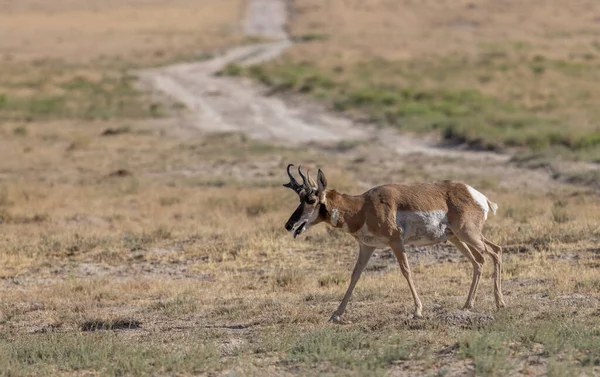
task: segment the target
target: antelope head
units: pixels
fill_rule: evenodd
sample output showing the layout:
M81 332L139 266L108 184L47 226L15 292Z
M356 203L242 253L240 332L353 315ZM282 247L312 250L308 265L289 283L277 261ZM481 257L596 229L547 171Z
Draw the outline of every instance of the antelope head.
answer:
M319 168L317 179L317 185L310 177L309 171L305 176L300 165L297 170L303 181L302 185L297 181L291 173L291 169L294 165L290 164L287 168L287 173L291 182L282 185L293 190L299 197L300 201L299 205L285 224L285 229L290 232L293 231L294 238L303 233L312 226L324 220L327 212L326 207L325 190L328 183L323 173Z

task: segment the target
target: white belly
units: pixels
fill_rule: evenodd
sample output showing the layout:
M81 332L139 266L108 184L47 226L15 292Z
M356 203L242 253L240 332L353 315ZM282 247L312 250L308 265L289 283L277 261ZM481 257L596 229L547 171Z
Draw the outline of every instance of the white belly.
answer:
M398 226L402 231L403 239L405 245L416 245L420 246L434 244L447 241L450 235L452 234L449 228L449 224L446 211L438 211L417 212L399 211L397 213L396 222Z
M366 223L358 230L358 231L352 234L355 238L359 240L364 245L378 248L382 248L389 247L390 241L389 237L385 237L374 234L369 230Z

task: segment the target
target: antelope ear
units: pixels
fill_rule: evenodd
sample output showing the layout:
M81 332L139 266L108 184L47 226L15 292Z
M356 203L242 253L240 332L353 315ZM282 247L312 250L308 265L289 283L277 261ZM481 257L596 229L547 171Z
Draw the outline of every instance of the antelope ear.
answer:
M324 192L327 186L327 180L323 172L319 169L318 172L317 181L318 189L318 193L321 194Z

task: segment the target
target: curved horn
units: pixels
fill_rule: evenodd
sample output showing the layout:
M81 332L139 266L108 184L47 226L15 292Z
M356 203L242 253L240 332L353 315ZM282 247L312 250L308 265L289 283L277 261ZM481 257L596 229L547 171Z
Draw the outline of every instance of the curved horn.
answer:
M308 189L312 189L308 180L306 176L303 172L300 165L298 168L298 171L303 180L303 185Z
M294 185L299 186L299 184L295 178L290 171L291 167L295 167L294 166L293 164L289 164L287 167L287 173L290 179L290 183Z
M302 187L294 177L291 172L290 169L294 166L293 164L289 164L287 168L287 173L290 179L290 183L283 184L283 186L291 189L298 193L301 189Z

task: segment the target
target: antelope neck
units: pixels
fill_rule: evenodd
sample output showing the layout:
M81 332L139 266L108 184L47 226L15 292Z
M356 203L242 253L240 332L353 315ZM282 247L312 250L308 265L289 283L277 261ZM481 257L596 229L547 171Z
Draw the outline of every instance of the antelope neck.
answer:
M330 225L336 228L352 229L356 227L356 225L362 225L361 212L364 200L361 196L355 196L339 193L336 190L326 191L326 205L320 206L325 209L324 217L329 224Z

